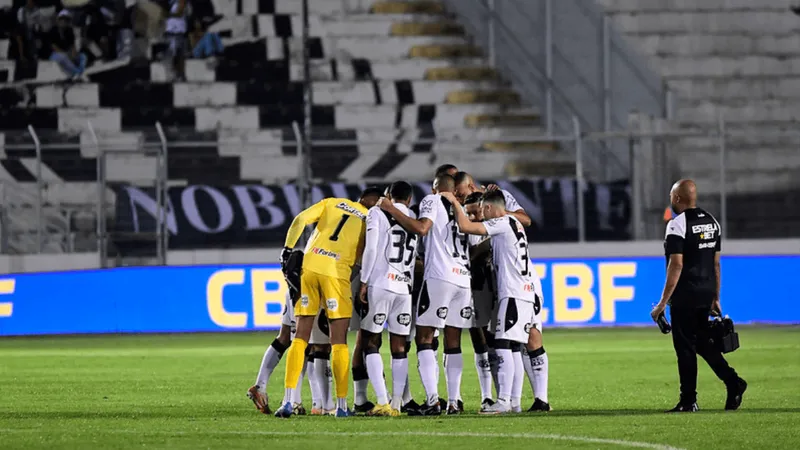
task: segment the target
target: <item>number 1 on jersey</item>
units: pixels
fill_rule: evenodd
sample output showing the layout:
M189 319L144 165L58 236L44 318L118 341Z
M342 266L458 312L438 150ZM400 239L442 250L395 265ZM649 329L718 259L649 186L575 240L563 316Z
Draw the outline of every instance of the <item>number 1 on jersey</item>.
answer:
M334 232L329 238L329 240L334 241L338 241L339 234L347 221L349 219L350 215L346 214L342 214L342 217L339 222Z

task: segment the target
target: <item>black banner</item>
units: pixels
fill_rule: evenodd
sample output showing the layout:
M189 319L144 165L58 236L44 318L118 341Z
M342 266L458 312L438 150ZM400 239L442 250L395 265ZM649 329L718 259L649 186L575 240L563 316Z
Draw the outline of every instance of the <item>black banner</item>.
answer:
M169 247L175 249L246 247L273 247L282 245L287 230L293 218L301 211L300 199L295 185L264 185L244 184L224 186L195 185L182 187L171 187L168 192L169 202L168 227L170 235ZM532 225L528 230L528 237L535 242L577 241L577 199L574 179L547 179L543 178L496 182L500 187L509 191L532 218ZM608 183L589 183L584 193L588 240L629 240L630 206L629 185L627 181ZM155 231L156 203L154 189L131 186L117 186L115 230L125 234ZM326 197L342 197L357 199L365 184L328 183L312 187L312 195L314 203ZM415 183L415 202L430 192L430 183ZM117 242L120 247L132 247L129 239L128 245Z

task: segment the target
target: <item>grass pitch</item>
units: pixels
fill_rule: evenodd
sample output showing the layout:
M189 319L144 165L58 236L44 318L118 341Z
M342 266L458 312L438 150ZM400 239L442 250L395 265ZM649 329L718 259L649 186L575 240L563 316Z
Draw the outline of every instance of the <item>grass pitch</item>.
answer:
M263 352L272 339L272 333L232 334L0 338L0 449L47 448L163 448L174 449L219 448L298 449L321 448L370 449L470 448L503 449L526 447L550 448L765 448L800 448L800 328L739 328L742 347L727 359L750 384L740 411L724 413L725 389L701 360L698 391L701 413L665 416L661 411L674 406L678 398L677 368L669 337L662 336L656 329L613 329L545 330L545 344L550 360L550 401L556 411L547 414L487 417L474 415L479 405L479 391L471 354L466 354L463 393L468 416L429 418L363 418L295 417L286 421L258 414L244 392L253 383ZM272 406L277 407L282 396L283 363L268 387ZM418 401L423 395L411 353L413 391ZM310 409L310 394L306 383L303 401ZM532 401L526 382L524 407ZM472 347L465 339L464 352Z

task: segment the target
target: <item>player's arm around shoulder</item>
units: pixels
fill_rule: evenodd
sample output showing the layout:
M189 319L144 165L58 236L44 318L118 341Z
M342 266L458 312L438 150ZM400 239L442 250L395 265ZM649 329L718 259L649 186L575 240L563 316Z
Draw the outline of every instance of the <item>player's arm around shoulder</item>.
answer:
M386 198L382 198L378 205L383 210L390 214L398 223L402 227L408 232L418 234L422 236L426 236L430 229L433 223L432 217L435 215L434 202L429 199L433 195L429 195L424 198L420 205L420 218L416 219L408 215L403 211L396 207L390 199Z
M451 192L441 193L441 196L449 201L452 205L453 211L459 228L462 233L476 235L488 235L488 232L481 222L473 222L469 220L463 207Z
M522 207L511 193L506 190L502 190L502 192L506 201L506 210L524 226L522 227L530 227L532 223L531 219L527 213Z

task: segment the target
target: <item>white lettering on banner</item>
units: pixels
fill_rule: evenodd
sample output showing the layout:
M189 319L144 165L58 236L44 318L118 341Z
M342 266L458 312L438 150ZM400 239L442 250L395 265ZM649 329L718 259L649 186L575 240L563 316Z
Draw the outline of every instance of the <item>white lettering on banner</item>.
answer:
M229 228L233 222L233 208L230 203L224 195L216 189L208 186L200 185L196 185L186 188L181 194L181 202L183 209L188 221L198 230L207 233L219 233ZM203 220L197 206L195 192L202 191L208 194L214 202L219 219L219 223L216 228L210 228Z
M128 196L130 204L130 208L132 213L132 225L135 232L139 232L140 228L137 205L149 214L154 220L157 216L158 206L154 198L152 198L147 194L138 188L131 186L125 186L124 188ZM172 204L171 200L168 199L167 214L167 226L170 233L177 234L178 230L177 221L175 215L175 209Z
M260 230L274 228L283 224L286 219L284 212L278 207L274 205L275 197L274 193L269 188L259 185L247 185L243 186L231 186L242 208L246 223L246 230ZM269 214L269 222L266 224L262 224L258 214L257 209L261 209L265 211ZM251 191L257 193L260 198L257 205L249 194Z
M302 211L301 206L299 195L299 189L294 185L284 185L282 190L284 194L285 199L289 207L289 210L291 217L295 217Z

